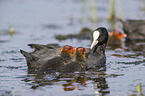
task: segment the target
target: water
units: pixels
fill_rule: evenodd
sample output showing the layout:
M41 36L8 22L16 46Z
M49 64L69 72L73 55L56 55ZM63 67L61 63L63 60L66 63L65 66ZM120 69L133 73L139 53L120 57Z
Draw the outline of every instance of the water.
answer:
M108 47L106 51L107 61L107 66L106 71L90 73L61 74L56 73L48 74L43 78L35 75L36 74L29 74L27 69L27 65L24 57L20 54L19 50L22 49L30 52L33 50L26 46L31 43L39 44L58 43L61 45L65 45L68 44L77 47L82 46L89 47L91 40L82 40L70 39L63 41L59 41L54 38L55 34L61 34L78 33L83 27L87 27L93 30L99 26L103 26L107 28L107 29L111 29L111 24L107 20L108 15L109 11L109 0L97 0L97 9L98 22L93 24L90 20L92 17L91 2L86 1L82 4L86 5L85 9L85 13L81 14L80 9L81 4L79 0L21 0L0 0L0 47L0 95L4 95L9 96L13 95L20 96L32 95L33 96L96 96L100 95L111 96L125 96L129 95L134 94L138 95L136 85L142 84L142 94L145 95L145 74L144 48L145 42L137 43L133 46L127 43L122 44L124 49L117 49L113 50ZM145 15L142 9L142 0L120 0L120 3L117 2L117 6L116 7L118 11L116 11L118 17L125 19L137 19L142 18L143 20ZM16 34L10 35L8 32L12 25ZM117 28L122 32L121 24L117 23ZM80 18L82 19L82 22L79 22ZM84 15L82 18L82 14Z

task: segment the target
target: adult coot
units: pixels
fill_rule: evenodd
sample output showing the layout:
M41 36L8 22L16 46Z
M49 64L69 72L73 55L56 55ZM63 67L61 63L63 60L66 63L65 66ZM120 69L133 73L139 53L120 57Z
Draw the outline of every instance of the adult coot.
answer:
M86 53L87 60L86 67L87 69L99 67L105 67L106 63L106 59L105 50L107 44L108 38L108 33L107 29L103 27L100 27L96 29L93 33L93 38L92 42L91 47L88 53Z

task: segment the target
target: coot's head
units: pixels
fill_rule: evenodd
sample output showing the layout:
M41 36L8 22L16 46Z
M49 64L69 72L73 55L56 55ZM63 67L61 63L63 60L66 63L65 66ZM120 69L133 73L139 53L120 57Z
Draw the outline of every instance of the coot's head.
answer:
M103 27L100 27L96 29L93 33L93 38L91 46L90 50L91 49L95 46L104 45L105 45L105 48L108 40L108 33L107 29Z

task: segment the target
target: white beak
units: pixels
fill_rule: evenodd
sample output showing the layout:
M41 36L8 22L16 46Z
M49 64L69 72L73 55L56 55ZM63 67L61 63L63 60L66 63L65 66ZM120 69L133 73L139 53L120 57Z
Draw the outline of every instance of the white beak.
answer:
M94 31L93 34L93 41L91 45L91 49L90 47L91 50L98 42L98 40L97 40L100 34L99 31Z

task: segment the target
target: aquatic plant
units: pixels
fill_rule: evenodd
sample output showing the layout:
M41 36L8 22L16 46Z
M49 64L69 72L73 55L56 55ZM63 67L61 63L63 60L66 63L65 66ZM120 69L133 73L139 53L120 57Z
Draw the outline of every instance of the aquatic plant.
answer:
M92 19L92 22L97 22L97 14L96 1L94 0L92 2L92 9L91 7L92 11L93 17Z
M10 27L10 31L9 31L11 38L12 39L13 39L14 29L13 27Z
M87 0L80 0L80 18L79 18L79 22L82 22L83 20L88 20L88 19L86 19L86 18L89 18L89 20L91 20L92 22L97 22L97 8L96 8L96 0L91 0L91 2ZM88 13L89 12L92 11L92 17L90 19L89 16L85 16L87 12ZM91 3L91 9L87 8L89 5L88 4ZM85 18L85 17L87 17ZM90 13L89 14L90 14ZM87 15L88 15L88 14Z
M120 2L120 0L117 0L119 9L119 16L118 14L119 18L123 20L124 16L124 15Z
M113 20L115 19L115 0L110 0L110 6L109 4L110 8L109 11L109 15L108 19L112 21Z
M145 11L145 4L144 0L141 0L142 8L141 8L144 13Z
M110 0L109 8L110 6L109 10L109 14L108 19L112 28L115 30L117 30L116 20L115 22L116 18L115 11L115 0Z
M10 27L10 31L9 31L12 36L14 33L14 28L12 27Z
M140 82L138 87L138 84L136 87L139 94L139 96L142 96L142 92L140 91L142 91L141 87L141 83Z

